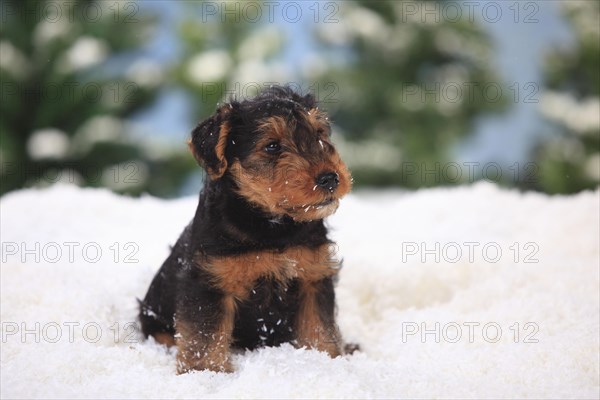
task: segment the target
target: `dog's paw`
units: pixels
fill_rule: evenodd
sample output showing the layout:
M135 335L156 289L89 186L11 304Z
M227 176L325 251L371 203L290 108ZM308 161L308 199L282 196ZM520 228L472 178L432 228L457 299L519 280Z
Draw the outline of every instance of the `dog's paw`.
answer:
M222 365L213 365L215 364L207 365L185 365L181 363L177 363L177 374L179 375L195 371L202 371L207 370L215 372L232 373L234 372L234 369L230 362L228 362Z
M230 361L222 358L218 359L207 357L185 357L178 354L177 361L177 374L179 375L194 371L200 371L207 370L215 372L220 372L231 373L235 371Z
M348 354L350 355L357 351L360 351L360 345L356 343L346 343L343 348L343 350L344 354Z

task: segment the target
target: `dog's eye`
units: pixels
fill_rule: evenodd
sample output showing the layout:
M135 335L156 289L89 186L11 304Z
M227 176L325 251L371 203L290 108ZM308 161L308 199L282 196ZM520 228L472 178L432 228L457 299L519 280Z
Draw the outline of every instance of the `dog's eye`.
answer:
M280 144L278 142L274 141L265 146L265 151L268 153L274 154L280 152L281 148Z

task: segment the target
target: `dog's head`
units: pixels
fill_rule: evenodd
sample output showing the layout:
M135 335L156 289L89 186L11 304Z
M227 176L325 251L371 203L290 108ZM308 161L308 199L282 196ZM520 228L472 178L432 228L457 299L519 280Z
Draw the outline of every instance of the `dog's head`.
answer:
M273 87L250 100L225 104L218 109L215 114L198 125L194 130L189 144L195 158L206 170L211 180L230 179L234 182L237 193L269 214L277 216L287 215L300 222L325 218L336 211L340 198L349 193L351 186L351 176L331 141L331 132L328 118L316 105L315 99L310 95L301 96L288 88Z

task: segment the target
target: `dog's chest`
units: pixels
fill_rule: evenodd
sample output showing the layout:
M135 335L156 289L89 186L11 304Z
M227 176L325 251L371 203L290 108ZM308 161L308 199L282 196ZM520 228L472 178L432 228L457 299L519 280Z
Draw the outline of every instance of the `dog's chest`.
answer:
M253 287L259 279L273 280L284 285L294 279L305 281L317 281L336 274L339 269L339 261L335 259L335 254L331 250L335 247L330 244L325 244L319 247L311 248L301 246L291 247L282 251L274 250L254 251L231 256L209 257L202 267L211 275L213 284L225 292L231 294L240 299L247 299Z
M293 330L299 304L299 284L298 280L293 280L284 285L274 281L259 279L252 288L247 298L238 304L236 313L234 335L235 345L244 348L255 348L259 346L276 346L284 342L288 342L294 339Z

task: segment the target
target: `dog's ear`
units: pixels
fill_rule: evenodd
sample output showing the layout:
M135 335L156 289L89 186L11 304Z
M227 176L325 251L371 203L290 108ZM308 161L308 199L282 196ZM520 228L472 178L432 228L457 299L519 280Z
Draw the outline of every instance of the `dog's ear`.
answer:
M222 177L228 167L225 153L230 127L230 119L233 109L232 104L226 104L218 109L212 116L197 125L192 132L188 145L199 165L205 168L211 179L215 180Z

